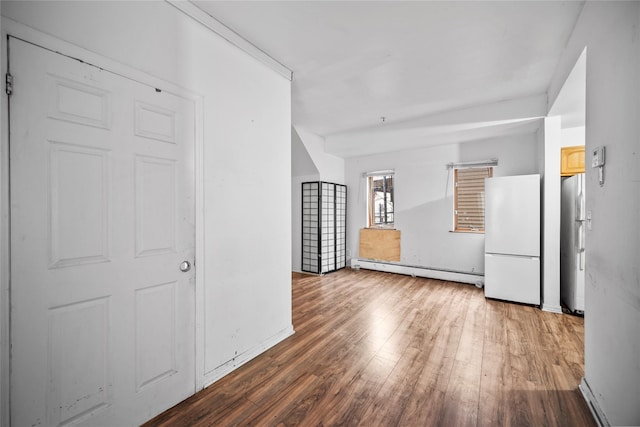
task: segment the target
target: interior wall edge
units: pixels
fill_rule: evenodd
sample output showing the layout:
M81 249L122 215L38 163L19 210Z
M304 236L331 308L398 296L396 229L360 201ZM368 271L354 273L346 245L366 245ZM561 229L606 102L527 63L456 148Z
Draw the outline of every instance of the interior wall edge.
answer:
M284 329L263 342L244 352L238 355L232 359L208 372L205 373L204 388L208 387L243 365L250 361L281 342L287 338L295 334L294 326L292 325L288 328Z
M583 377L578 387L590 410L596 423L601 427L608 427L611 425L608 421L603 411L599 406L597 401L588 383L587 379Z

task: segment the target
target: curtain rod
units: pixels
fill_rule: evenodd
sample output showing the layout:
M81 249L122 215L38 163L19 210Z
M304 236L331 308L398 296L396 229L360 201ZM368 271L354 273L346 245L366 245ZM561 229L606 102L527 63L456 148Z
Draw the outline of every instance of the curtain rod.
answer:
M446 165L447 169L455 169L475 167L492 166L498 166L498 158L491 158L493 159L479 161L461 162L451 162Z
M381 170L377 171L365 172L362 173L362 177L378 176L385 175L393 175L396 171L392 169L390 170Z

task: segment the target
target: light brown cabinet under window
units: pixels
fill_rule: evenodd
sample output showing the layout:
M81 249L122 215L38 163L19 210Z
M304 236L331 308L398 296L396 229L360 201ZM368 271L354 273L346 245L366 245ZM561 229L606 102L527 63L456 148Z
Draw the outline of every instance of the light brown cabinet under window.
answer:
M386 229L366 228L360 230L359 254L359 258L376 260L391 261L400 261L400 231L393 229Z
M570 176L585 172L585 146L570 146L561 148L561 176Z

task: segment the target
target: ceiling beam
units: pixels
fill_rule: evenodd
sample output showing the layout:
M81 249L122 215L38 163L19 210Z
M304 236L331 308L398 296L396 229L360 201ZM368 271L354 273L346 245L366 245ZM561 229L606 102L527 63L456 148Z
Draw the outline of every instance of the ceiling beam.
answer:
M256 46L210 15L198 7L190 1L178 0L165 0L170 4L179 10L243 51L259 61L290 81L293 81L293 72Z

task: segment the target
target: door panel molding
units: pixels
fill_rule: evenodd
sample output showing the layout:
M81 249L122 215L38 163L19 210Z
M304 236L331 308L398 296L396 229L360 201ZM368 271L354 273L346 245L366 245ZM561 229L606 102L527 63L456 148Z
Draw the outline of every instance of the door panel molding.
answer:
M90 64L126 78L162 90L193 102L195 113L195 134L194 154L195 180L195 260L197 265L202 265L204 243L202 239L202 233L204 217L203 210L203 97L185 88L185 84L178 84L161 79L108 58L46 34L5 17L1 17L2 48L1 67L3 74L7 72L8 36L74 58L82 58L83 62ZM10 285L9 264L10 260L9 217L10 204L9 191L9 115L7 95L2 91L0 97L2 101L0 127L1 140L0 153L0 341L2 345L0 349L0 424L9 425L9 368L10 364L8 343L10 339L9 323ZM195 314L195 369L196 391L204 388L204 339L203 320L204 316L203 287L204 270L200 268L195 271L195 295L196 299Z

